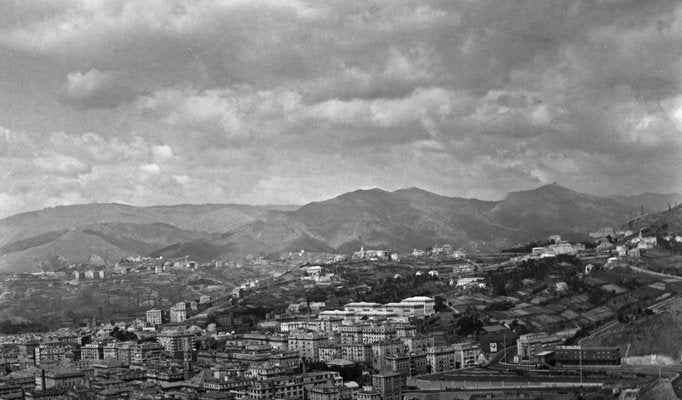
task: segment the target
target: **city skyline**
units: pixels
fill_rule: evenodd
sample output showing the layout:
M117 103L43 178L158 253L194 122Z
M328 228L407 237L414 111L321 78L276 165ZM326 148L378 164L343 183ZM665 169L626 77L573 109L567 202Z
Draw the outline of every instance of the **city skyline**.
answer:
M202 203L299 204L331 198L356 189L378 187L390 190L415 186L447 196L500 199L509 191L529 189L554 182L571 189L596 195L681 192L682 104L680 68L682 64L682 5L675 2L434 2L179 1L27 1L0 4L0 161L0 218L49 206L95 202L115 202L142 206L159 204Z

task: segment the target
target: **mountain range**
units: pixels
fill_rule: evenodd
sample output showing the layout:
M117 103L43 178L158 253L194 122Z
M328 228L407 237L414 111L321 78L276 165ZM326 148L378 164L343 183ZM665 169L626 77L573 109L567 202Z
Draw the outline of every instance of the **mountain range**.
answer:
M250 254L269 254L300 250L348 253L363 247L404 251L447 243L470 251L493 250L519 243L545 239L549 234L560 234L571 240L587 239L587 232L606 226L620 227L644 209L649 212L660 209L662 204L678 202L682 195L674 194L599 197L574 191L552 183L533 190L511 192L503 200L491 201L442 196L417 188L402 189L391 192L379 189L358 190L327 200L299 206L255 206L232 204L219 204L137 207L119 204L92 204L55 207L16 215L0 220L0 271L31 271L68 263L87 262L94 253L111 264L128 255L176 257L188 255L198 260L233 259Z

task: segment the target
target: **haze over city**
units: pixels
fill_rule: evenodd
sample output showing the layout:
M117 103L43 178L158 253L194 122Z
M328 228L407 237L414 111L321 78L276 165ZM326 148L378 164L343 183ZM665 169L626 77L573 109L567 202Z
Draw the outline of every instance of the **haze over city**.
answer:
M682 117L681 75L682 5L675 1L551 2L256 1L32 1L0 2L0 217L50 206L94 202L117 202L136 205L195 203L304 204L361 188L379 187L389 190L414 186L449 196L501 199L507 191L531 189L553 181L575 190L599 195L681 191L680 160Z

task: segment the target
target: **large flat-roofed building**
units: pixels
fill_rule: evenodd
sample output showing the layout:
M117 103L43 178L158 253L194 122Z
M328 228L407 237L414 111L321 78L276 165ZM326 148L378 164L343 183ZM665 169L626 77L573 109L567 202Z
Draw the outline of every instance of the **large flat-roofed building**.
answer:
M327 362L341 357L341 347L337 345L329 344L324 344L319 346L318 351L318 355L319 361L323 362Z
M170 352L188 351L193 349L195 341L195 336L192 332L171 330L159 332L157 335L157 341L164 347L165 351Z
M313 386L307 389L307 400L352 400L352 388L343 385L325 384L323 385Z
M459 351L455 348L451 346L446 347L433 347L428 349L426 355L427 363L430 368L430 373L436 373L453 370L458 368Z
M81 360L100 360L104 358L103 344L99 343L89 343L81 346Z
M399 316L403 316L410 317L410 316L419 317L424 315L424 308L422 304L407 303L399 302L388 303L383 306L383 310L388 313L393 313Z
M372 343L394 339L396 336L396 329L393 325L381 324L379 325L368 325L362 326L362 342L367 343Z
M378 311L383 305L379 303L369 302L353 302L347 303L344 307L344 311L357 313L360 312L367 312Z
M304 399L306 394L305 391L313 387L323 385L341 385L343 381L338 372L325 371L323 372L313 372L304 374L289 376L285 376L251 382L247 388L234 391L235 397L239 399L249 398L255 400L286 399Z
M65 346L58 341L44 342L34 349L34 358L36 365L45 367L61 363L68 359L72 360L75 358L73 346L69 344Z
M480 345L472 343L458 343L453 345L459 352L459 362L461 368L467 368L474 367L478 364L478 360L481 353Z
M36 384L36 390L41 391L53 388L65 388L79 385L85 381L85 372L76 369L64 368L60 368L62 369L43 371L35 376Z
M539 332L537 333L532 333L521 335L517 340L517 355L520 361L529 360L538 353L543 351L552 350L555 346L560 345L564 342L564 339L556 335L550 335L545 332Z
M386 363L386 371L398 372L405 377L408 376L419 375L427 373L429 370L426 353L420 354L411 354L387 356L385 357Z
M402 300L401 303L406 304L414 304L423 306L423 313L426 317L434 313L435 299L429 297L423 296L416 296L408 298Z
M620 351L619 347L593 347L571 346L556 346L554 349L554 360L559 365L570 365L574 366L579 365L620 365L621 361Z
M116 359L122 361L126 364L130 364L131 354L131 349L132 345L131 342L112 342L106 344L103 349L104 357L105 359L108 358Z
M343 318L330 318L332 317L320 318L318 316L318 323L320 331L328 332L332 332L337 331L339 327L343 324Z
M355 393L353 397L354 400L381 400L381 393L374 389L370 386L365 386L360 390Z
M362 326L358 325L342 325L338 327L339 339L340 344L363 343L363 330Z
M400 323L402 324L395 324L396 330L396 337L400 338L407 337L411 337L416 336L416 328L414 325L405 323Z
M435 299L424 296L417 296L408 298L398 302L383 304L371 302L355 302L347 303L344 307L344 311L348 313L353 313L357 316L377 316L387 318L403 318L428 316L434 314Z
M572 244L568 243L559 243L551 245L548 248L549 251L552 252L557 255L562 254L575 254Z
M339 319L343 321L349 321L353 320L355 316L355 312L344 309L345 310L328 310L322 311L318 313L318 319L322 320L333 319L337 320Z
M314 332L310 332L308 333L290 333L288 340L288 350L298 352L301 357L311 361L319 361L319 347L324 344L328 344L328 337Z
M401 374L397 372L383 372L378 374L372 375L372 387L380 393L382 400L402 400L402 384L403 378Z
M170 322L175 323L184 322L187 318L187 311L184 305L184 303L179 303L179 304L170 308Z
M442 372L456 369L473 367L477 365L478 358L480 354L480 348L477 344L469 343L458 343L445 347L432 347L428 348L426 354L427 362L430 367L432 373Z
M348 360L359 363L371 363L373 358L372 349L372 345L368 343L347 343L340 345L341 349L341 354L342 358Z
M237 361L248 363L256 363L265 362L269 360L271 353L271 348L267 345L246 345L245 347L238 350L234 350L232 353L232 360Z
M372 364L374 369L380 371L386 369L386 356L401 355L406 354L406 349L402 341L396 339L392 340L377 342L371 344L372 358Z
M434 346L435 342L434 336L420 335L421 336L403 337L399 338L407 348L408 351L414 353L426 353L427 349Z
M279 366L292 369L298 367L300 363L300 357L298 353L294 351L275 351L270 353L270 357L269 362Z
M160 358L165 349L163 345L159 343L147 342L141 343L136 343L131 346L130 363L135 364L143 364L147 361Z
M162 316L162 310L156 309L151 309L153 310L148 310L146 313L146 319L147 323L154 325L160 325L163 323Z

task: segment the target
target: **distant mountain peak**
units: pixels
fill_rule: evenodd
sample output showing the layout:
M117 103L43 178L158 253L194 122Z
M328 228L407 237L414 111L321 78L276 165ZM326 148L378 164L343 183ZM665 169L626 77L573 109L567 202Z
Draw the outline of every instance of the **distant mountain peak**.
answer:
M507 194L506 198L510 198L522 196L551 195L556 195L577 194L589 196L587 194L575 191L566 187L562 186L555 182L551 183L540 186L536 188L532 189L517 191L512 191Z
M572 190L557 183L558 182L554 182L552 183L546 184L539 187L533 190L557 190L572 191Z
M390 195L393 193L386 190L377 187L373 187L375 188L360 189L342 194L336 197L337 199L358 198L362 198L382 196Z
M423 193L434 194L434 193L416 186L410 186L412 187L398 189L393 192L395 193Z
M348 193L356 193L360 194L365 193L390 193L390 192L384 189L377 187L374 187L370 188L358 189L356 190Z

